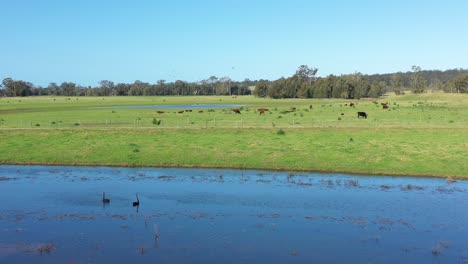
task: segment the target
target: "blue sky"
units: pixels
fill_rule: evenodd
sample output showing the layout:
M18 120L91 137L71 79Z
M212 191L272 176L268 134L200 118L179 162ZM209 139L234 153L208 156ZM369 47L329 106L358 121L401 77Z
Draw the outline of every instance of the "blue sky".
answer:
M193 1L176 0L172 1L104 1L0 0L0 79L7 77L31 81L35 84L45 86L52 82L72 81L84 85L97 85L99 80L111 80L115 82L131 82L138 80L155 83L158 79L196 81L212 76L228 76L236 80L251 79L275 79L293 74L299 65L305 64L319 68L318 75L352 73L357 71L368 74L407 71L415 64L427 69L468 68L468 36L466 28L468 24L468 1L376 1L357 0L353 1L304 1L300 0L278 1L256 1L252 0L222 1L207 0Z

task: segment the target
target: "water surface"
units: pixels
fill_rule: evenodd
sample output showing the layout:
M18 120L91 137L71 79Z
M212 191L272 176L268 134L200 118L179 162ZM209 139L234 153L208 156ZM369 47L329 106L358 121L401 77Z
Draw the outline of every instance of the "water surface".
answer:
M2 202L0 209L0 263L313 263L468 263L468 237L467 182L461 181L450 184L443 179L435 179L400 177L368 177L343 175L231 170L131 168L19 166L0 166L0 198ZM133 207L135 192L139 194L140 207ZM102 203L103 190L111 201L107 205Z

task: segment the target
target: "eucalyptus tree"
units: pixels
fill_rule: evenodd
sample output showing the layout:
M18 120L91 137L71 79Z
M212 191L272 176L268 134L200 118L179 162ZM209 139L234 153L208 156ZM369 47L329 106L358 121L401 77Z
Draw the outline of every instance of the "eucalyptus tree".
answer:
M422 93L425 91L426 87L426 80L424 79L423 78L421 74L421 67L415 65L411 67L413 72L411 78L411 83L412 91L415 93Z

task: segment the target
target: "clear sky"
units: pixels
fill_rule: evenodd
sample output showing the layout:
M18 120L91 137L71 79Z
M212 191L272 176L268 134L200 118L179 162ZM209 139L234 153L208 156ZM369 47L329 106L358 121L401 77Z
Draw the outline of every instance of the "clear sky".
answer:
M468 68L468 0L425 1L395 0L390 1L366 0L343 1L333 0L326 1L300 0L265 1L245 0L228 1L212 0L186 1L182 0L164 1L77 0L73 1L53 0L0 0L0 81L6 77L30 81L37 85L45 86L52 82L72 81L82 85L97 85L99 80L111 80L115 82L132 82L136 80L155 83L158 79L196 81L212 76L228 76L236 80L251 79L275 79L293 74L299 65L305 64L318 68L320 75L360 72L368 74L407 71L414 65L419 65L424 69Z

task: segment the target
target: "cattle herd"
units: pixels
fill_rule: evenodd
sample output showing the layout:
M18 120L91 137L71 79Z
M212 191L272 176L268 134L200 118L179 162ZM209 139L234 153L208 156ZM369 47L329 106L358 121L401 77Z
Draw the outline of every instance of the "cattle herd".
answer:
M368 118L368 114L367 113L362 111L358 111L356 116L360 119L362 118L366 119ZM271 113L269 109L265 108L258 108L257 111L259 115L263 115L267 112ZM384 110L388 110L389 108L389 104L390 103L386 102L384 103L380 103L380 104ZM235 114L241 114L241 109L237 108L233 108L232 110L231 108L231 112ZM190 109L185 109L187 110L182 110L175 112L180 114L192 112L192 110ZM344 106L347 106L355 108L357 105L357 103L350 103L348 104L344 104ZM296 112L296 107L290 107L288 111L284 111L289 113L292 112ZM163 114L166 112L162 111L155 111L159 114ZM310 105L309 104L309 109L312 110L314 106ZM198 113L204 113L204 111L199 109ZM377 105L379 103L375 101L373 103ZM341 113L342 117L345 113Z

